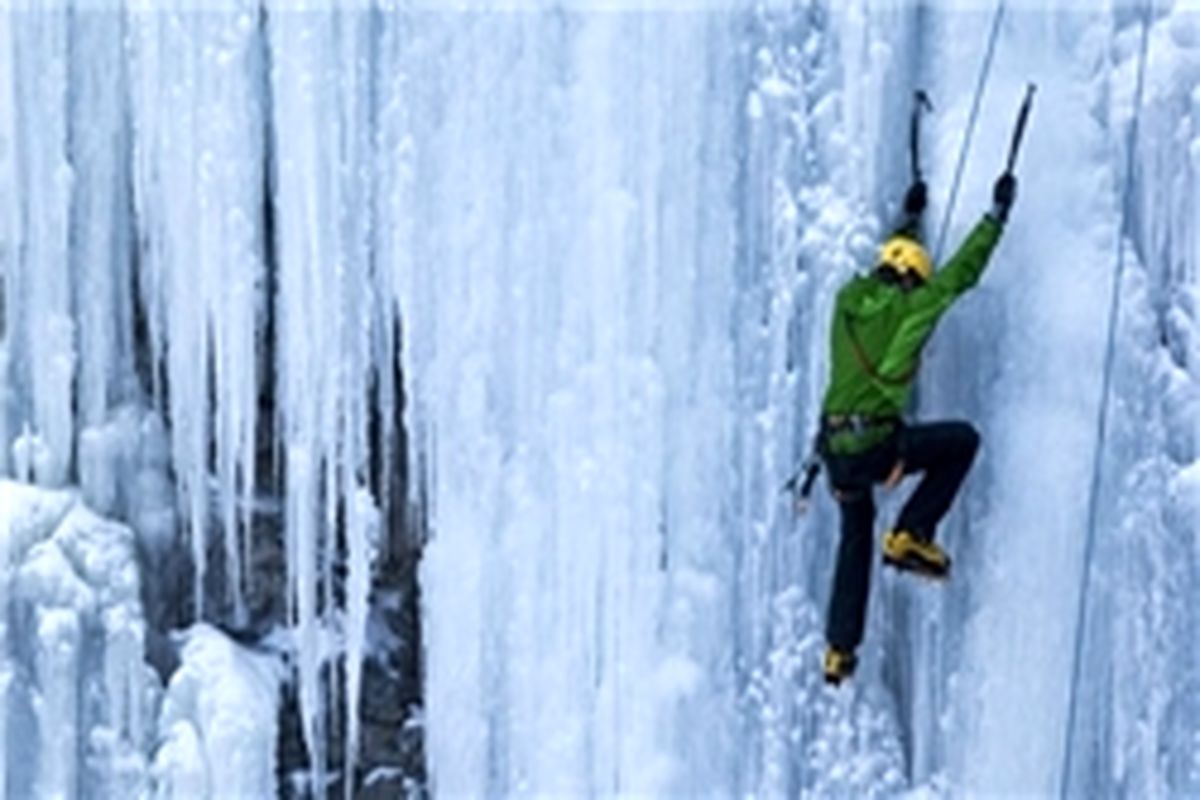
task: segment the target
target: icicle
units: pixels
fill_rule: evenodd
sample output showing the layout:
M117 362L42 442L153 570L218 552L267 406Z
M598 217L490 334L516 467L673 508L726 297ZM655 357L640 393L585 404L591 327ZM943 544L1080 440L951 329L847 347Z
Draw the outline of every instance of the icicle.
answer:
M20 201L16 192L0 192L0 476L10 474L9 451L13 435L10 417L16 406L21 386L17 383L12 349L14 336L16 277L20 247ZM16 186L16 168L14 147L17 116L14 81L0 79L0 186ZM0 12L0 76L12 76L14 72L15 47L10 14Z
M196 614L203 614L211 496L215 497L215 517L223 533L222 572L233 621L244 622L242 544L257 476L256 430L259 381L257 347L263 287L263 244L257 220L263 200L261 77L256 53L257 5L239 2L216 14L198 15L157 12L132 14L136 153L135 171L139 221L148 242L141 279L155 357L165 357L175 474L196 570Z
M309 454L298 446L291 446L287 454L288 491L287 498L288 563L291 592L294 599L293 623L296 630L296 650L302 727L310 758L312 777L315 787L324 787L326 765L324 733L324 705L321 701L320 674L324 654L321 646L317 602L318 577L317 572L318 537L317 486Z
M6 655L0 659L0 741L9 742L9 714L8 709L12 708L13 690L16 679L16 662L7 656L15 643L11 635L10 622L12 618L8 611L12 602L16 552L19 547L16 542L15 522L16 510L12 495L12 484L0 480L0 612L0 654ZM8 747L0 756L0 787L5 787L6 793L9 782ZM3 29L5 15L0 14L0 43L4 42ZM0 451L5 450L6 440L0 438ZM0 404L0 417L3 417L3 406ZM0 377L7 378L6 373L0 373Z
M128 144L127 109L123 93L126 76L122 45L123 21L120 13L82 10L70 17L70 160L77 173L72 204L70 267L74 308L78 326L79 366L77 378L77 423L82 429L106 423L111 404L129 399L127 379L132 369L132 312L128 289L131 284L131 254L126 151Z
M371 567L378 544L380 529L379 511L368 491L360 489L349 496L347 529L348 559L346 630L346 690L347 726L344 796L349 800L354 796L354 777L360 742L360 713L362 666L366 651L366 629L371 587Z
M9 419L10 409L15 400L11 376L11 360L9 355L7 338L0 331L0 477L12 474L10 463L10 443L12 435L10 431ZM4 273L0 271L0 293L3 292Z
M237 624L244 624L242 537L248 536L249 511L257 476L256 430L259 383L257 345L264 272L261 232L256 229L256 217L263 202L262 106L258 94L262 82L256 57L257 20L250 6L222 16L210 36L212 52L206 62L213 88L205 94L212 97L205 111L211 125L213 232L220 281L209 313L214 351L215 443L228 598Z
M16 108L12 158L22 165L12 186L23 207L19 249L9 254L8 268L16 280L9 286L15 333L11 342L23 359L17 378L27 395L22 411L45 444L48 458L35 476L39 483L57 487L67 478L74 441L75 422L72 404L76 360L74 323L71 314L71 283L69 274L68 229L72 175L67 158L67 127L65 113L67 93L66 13L62 9L13 16L13 70Z
M37 797L75 798L79 765L76 756L80 730L78 689L80 684L79 671L82 641L79 618L75 610L70 608L38 609L35 615L36 644L37 652L35 659L36 679L39 690L33 703L39 737L37 773L35 784ZM62 563L51 568L70 574L70 567ZM55 551L58 559L63 557Z
M327 426L335 406L330 384L335 384L339 367L328 351L336 351L336 335L328 311L337 312L338 260L330 239L329 178L336 162L321 159L330 138L329 125L332 115L325 88L330 46L326 38L332 23L324 13L297 15L282 11L268 15L276 159L278 166L276 205L280 289L277 296L279 397L281 405L278 435L286 451L287 520L286 525L290 592L297 645L300 710L316 793L325 791L327 746L324 736L327 709L320 681L324 657L318 595L324 584L321 563L325 539L334 533L326 526L326 503L334 504L337 496L326 493L328 468L335 454L323 445L337 434Z
M413 197L414 192L412 106L409 93L412 87L403 48L412 38L406 19L395 6L395 0L383 3L376 68L377 102L374 119L376 193L374 199L376 225L372 225L376 270L374 295L380 309L383 343L378 359L380 385L379 408L384 427L383 445L385 522L400 518L386 505L392 501L392 483L401 464L406 463L406 473L414 478L407 483L408 496L397 500L419 506L424 473L419 460L430 449L422 444L425 415L416 409L424 399L419 393L404 396L403 424L412 444L404 453L389 449L399 444L395 413L403 392L393 376L403 362L412 365L423 355L409 356L414 347L422 353L432 345L433 298L427 293L418 294L418 287L430 287L434 278L430 271L415 269Z
M299 647L317 661L310 663L301 655L300 694L308 747L318 781L323 781L326 745L320 734L333 711L327 701L338 685L320 681L327 653L318 645L334 618L336 567L344 556L338 534L344 533L352 575L348 598L352 627L361 624L369 588L368 526L357 494L368 467L367 412L382 325L371 289L369 237L373 212L369 82L362 56L367 47L370 18L364 15L295 15L284 13L269 16L278 178L278 234L280 265L278 370L281 378L281 436L290 455L287 476L289 507L298 509L288 521L289 569ZM357 738L358 663L348 666L348 724ZM362 642L354 633L351 661L362 660ZM344 777L348 793L354 781L351 763ZM298 491L312 495L299 504L291 495Z
M15 475L18 481L25 483L33 483L35 474L35 465L39 460L39 452L44 449L39 438L30 430L28 422L24 422L21 435L12 443L12 457Z
M204 614L204 587L207 571L209 428L209 400L210 338L206 324L213 292L211 209L204 193L208 183L200 168L210 160L203 153L205 125L197 109L202 25L206 17L164 12L131 15L134 26L134 62L141 79L133 93L134 129L139 154L135 164L135 189L139 224L144 242L141 282L145 296L154 356L165 360L166 390L173 465L183 526L189 537L195 572L193 598L196 616Z

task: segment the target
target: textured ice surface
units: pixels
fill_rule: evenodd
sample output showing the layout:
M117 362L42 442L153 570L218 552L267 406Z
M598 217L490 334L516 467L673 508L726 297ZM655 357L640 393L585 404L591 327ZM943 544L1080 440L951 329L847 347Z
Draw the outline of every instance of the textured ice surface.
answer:
M2 767L10 796L73 797L135 796L148 788L147 758L152 746L158 679L143 659L144 621L142 617L133 533L128 527L104 520L85 508L73 493L45 491L0 480L0 536L6 557L0 576L0 597L5 622L0 627L0 687L4 701L0 725L12 746L6 748Z
M719 4L686 11L629 3L493 6L379 2L368 14L229 0L200 13L129 0L125 12L0 11L0 111L0 472L48 487L74 481L92 508L127 520L136 532L92 517L72 495L0 488L6 618L0 688L7 693L5 779L12 793L132 795L148 787L151 744L131 542L153 553L191 553L193 608L228 607L245 617L258 488L278 485L303 734L319 764L329 755L328 705L360 694L370 579L394 514L385 491L403 471L430 539L421 568L426 750L434 791L442 794L868 795L1053 794L1162 796L1200 794L1200 542L1197 519L1200 355L1200 13L1195 2L1109 3L1008 3L957 206L946 205L995 6L992 2ZM908 179L906 130L912 88L927 87L936 103L923 140L934 230L948 217L950 246L984 211L1025 81L1040 85L1010 227L982 284L944 320L927 353L917 416L973 419L986 444L941 539L955 555L956 580L939 591L878 575L859 676L846 691L826 690L817 672L837 515L826 497L800 522L779 489L807 449L824 380L829 307L838 285L870 262ZM170 691L152 788L164 796L272 791L272 669L198 626ZM1097 423L1109 324L1117 343L1104 439ZM342 651L351 659L337 687L320 680L322 665ZM1086 530L1093 473L1101 485L1093 531ZM1146 19L1145 92L1135 93ZM391 413L403 399L407 454ZM892 516L904 492L881 498L881 519ZM214 598L206 575L228 576Z
M145 621L142 614L133 531L90 512L74 493L44 490L0 480L0 530L7 559L0 580L5 623L0 626L0 696L4 701L0 727L11 742L0 765L10 797L123 798L146 796L177 798L271 797L275 794L274 756L281 667L277 656L251 652L210 627L199 625L180 635L181 662L163 696L160 679L144 660Z

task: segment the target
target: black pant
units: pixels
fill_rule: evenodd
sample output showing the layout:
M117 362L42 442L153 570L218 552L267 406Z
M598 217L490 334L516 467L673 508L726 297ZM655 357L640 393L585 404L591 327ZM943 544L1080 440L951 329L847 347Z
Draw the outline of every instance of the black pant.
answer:
M825 456L830 479L839 496L842 524L841 536L827 622L827 639L830 645L844 651L854 651L862 640L870 583L875 511L872 485L885 481L898 461L903 460L905 474L924 472L923 479L902 510L895 528L908 531L925 540L932 540L938 523L946 513L972 463L979 444L978 432L967 422L943 422L901 427L892 437L870 450L855 456Z

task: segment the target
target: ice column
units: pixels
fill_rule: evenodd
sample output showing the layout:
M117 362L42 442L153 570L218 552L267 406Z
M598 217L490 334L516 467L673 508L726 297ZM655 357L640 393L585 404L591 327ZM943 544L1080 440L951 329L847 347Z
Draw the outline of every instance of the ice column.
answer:
M16 399L10 352L12 348L13 311L19 243L19 202L15 192L0 193L0 475L9 475L10 420ZM12 80L0 80L0 181L9 186L16 185L16 162L15 139L16 135L15 86ZM13 76L14 44L10 15L0 13L0 75Z
M132 389L132 267L130 205L127 82L123 16L115 10L73 12L70 25L71 53L67 101L70 124L70 159L76 173L71 201L71 235L69 261L79 354L76 376L77 424L81 429L106 423L110 407L130 396Z
M68 228L72 174L67 158L67 13L61 9L48 9L37 13L5 14L0 51L10 67L4 78L11 82L0 94L6 124L3 165L11 181L3 209L6 313L4 334L12 357L5 375L5 385L23 387L15 400L32 478L42 484L57 485L66 480L71 462L76 422L72 405L74 374L77 359L68 250Z
M729 462L730 357L732 124L741 100L731 88L736 21L720 14L555 12L420 16L411 20L407 38L393 53L408 80L394 84L411 107L384 116L385 138L404 157L391 210L414 273L399 280L414 475L425 493L431 535L422 570L428 667L428 752L436 792L483 795L527 792L668 794L729 789L731 689L725 516L724 472Z

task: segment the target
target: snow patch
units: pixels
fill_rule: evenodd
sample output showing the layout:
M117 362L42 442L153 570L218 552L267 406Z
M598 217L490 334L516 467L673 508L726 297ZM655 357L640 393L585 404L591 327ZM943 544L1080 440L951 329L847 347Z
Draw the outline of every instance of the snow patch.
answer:
M133 532L127 527L99 517L79 502L75 494L0 481L0 533L8 558L0 579L0 603L11 624L0 625L0 649L7 663L0 689L2 729L21 732L19 745L6 751L4 767L10 789L42 796L74 797L79 783L103 798L143 794L147 784L147 754L158 685L156 676L143 660L144 630Z
M238 645L212 626L200 623L180 635L182 663L167 687L158 724L163 733L153 762L154 796L161 799L190 800L232 798L264 798L277 796L275 756L279 696L284 667L275 655L253 652Z

